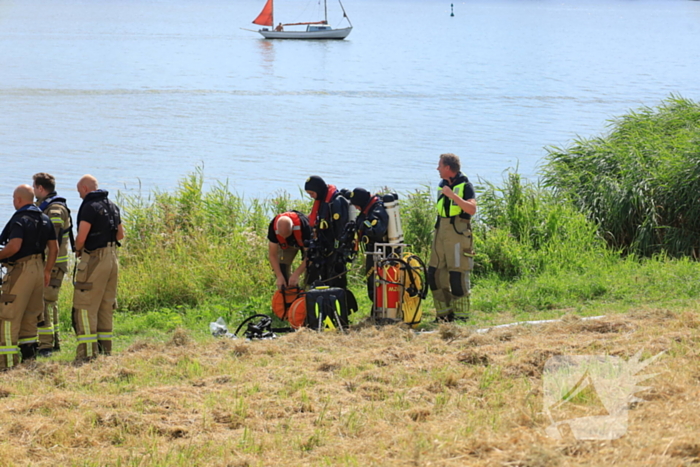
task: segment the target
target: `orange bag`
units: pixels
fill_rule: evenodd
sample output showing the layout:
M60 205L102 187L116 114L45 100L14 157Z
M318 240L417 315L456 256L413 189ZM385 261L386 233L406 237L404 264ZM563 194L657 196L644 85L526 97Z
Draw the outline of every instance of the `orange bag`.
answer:
M301 288L295 287L279 289L273 294L271 306L275 315L281 319L289 322L294 329L298 329L299 327L303 326L306 316L304 293ZM302 303L300 308L299 303Z
M289 309L287 318L290 324L294 329L298 329L305 325L307 311L306 308L306 299L304 294L300 294L300 295L292 304Z

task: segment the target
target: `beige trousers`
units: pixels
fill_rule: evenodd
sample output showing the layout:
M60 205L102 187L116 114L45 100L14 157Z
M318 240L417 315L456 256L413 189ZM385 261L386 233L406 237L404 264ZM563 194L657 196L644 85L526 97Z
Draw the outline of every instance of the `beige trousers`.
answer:
M78 343L76 354L76 360L86 360L94 358L98 351L110 355L112 347L113 312L117 305L116 297L119 265L116 253L116 246L112 245L89 252L83 252L78 263L75 277L72 314L73 326L76 332Z
M286 249L282 249L279 245L277 245L279 262L282 273L286 280L288 280L290 275L294 272L292 268L293 261L300 249L295 247L290 247Z
M470 221L456 217L453 224L450 218L441 218L434 236L429 264L429 281L434 300L446 306L445 313L439 313L443 310L437 310L438 315L449 313L451 303L462 297L468 297L470 293L470 272L473 268L473 241Z
M23 258L12 265L6 266L7 271L3 279L0 296L0 369L11 368L19 363L19 345L28 344L33 344L37 342L37 324L43 309L43 295L44 269L41 255L37 254Z
M55 266L52 270L49 286L44 288L44 309L40 324L38 328L39 350L48 349L53 349L55 344L59 343L59 320L58 299L60 291L65 274L64 267Z

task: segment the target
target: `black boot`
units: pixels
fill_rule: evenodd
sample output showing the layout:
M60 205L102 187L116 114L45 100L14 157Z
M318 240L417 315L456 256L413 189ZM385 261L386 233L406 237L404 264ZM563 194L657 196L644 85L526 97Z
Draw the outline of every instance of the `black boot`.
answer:
M22 358L22 362L28 362L36 359L36 351L38 344L36 343L32 343L30 344L23 344L19 345L20 350Z
M453 312L449 312L448 314L437 316L435 320L435 323L440 324L452 322L456 321L455 320L455 315Z

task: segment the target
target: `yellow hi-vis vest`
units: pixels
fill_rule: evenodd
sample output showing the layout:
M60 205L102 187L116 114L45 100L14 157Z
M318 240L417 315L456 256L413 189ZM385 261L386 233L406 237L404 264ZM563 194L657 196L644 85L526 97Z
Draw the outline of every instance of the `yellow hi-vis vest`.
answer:
M439 217L454 217L459 216L463 212L461 208L455 203L454 203L441 192L442 188L437 188L440 192L437 203L437 209ZM455 194L461 198L463 197L466 184L466 182L462 182L454 186L452 189ZM446 210L446 205L449 205L449 211Z

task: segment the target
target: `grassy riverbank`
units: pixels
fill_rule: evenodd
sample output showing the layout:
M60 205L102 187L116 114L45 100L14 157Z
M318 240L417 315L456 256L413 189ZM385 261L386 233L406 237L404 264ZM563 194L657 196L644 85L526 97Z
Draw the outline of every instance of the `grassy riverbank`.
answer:
M662 254L647 258L621 254L610 248L587 217L549 190L521 179L519 175L510 173L500 185L481 184L479 219L474 223L477 257L473 276L472 325L497 324L514 320L545 319L572 312L581 316L629 310L639 306L690 306L700 292L700 266L686 257L669 258ZM129 234L120 252L121 270L116 330L124 347L140 336L183 328L202 334L208 333L208 323L222 317L232 328L252 313L268 313L274 279L267 261L267 225L272 214L290 209L310 210L310 201L292 199L287 193L268 200L245 201L229 191L225 183L204 191L202 173L198 170L184 179L176 193L154 193L145 198L139 196L121 199ZM401 196L406 239L427 262L434 216L430 191L428 187ZM360 302L360 312L352 317L356 324L366 318L369 305L361 275L361 261L356 260L350 270L350 285ZM63 330L69 335L70 286L62 290ZM422 329L432 328L432 302L430 296L424 303L425 321Z

